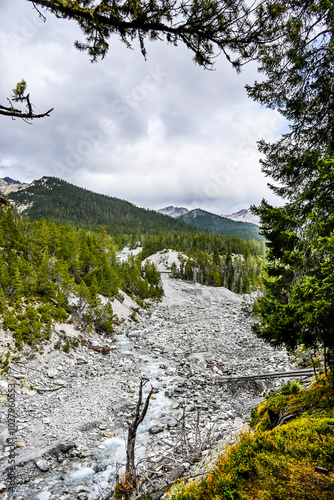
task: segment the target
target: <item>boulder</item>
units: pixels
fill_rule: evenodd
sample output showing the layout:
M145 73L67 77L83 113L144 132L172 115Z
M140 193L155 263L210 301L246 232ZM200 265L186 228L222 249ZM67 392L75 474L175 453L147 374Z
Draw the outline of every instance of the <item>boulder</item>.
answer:
M69 451L71 449L75 447L76 447L76 443L72 441L66 441L68 442L60 443L57 447L57 448L60 452L65 453Z
M153 435L157 434L161 432L163 432L164 428L164 427L159 425L155 425L151 427L148 431L151 435Z
M41 459L36 462L35 463L36 467L41 471L44 472L48 472L50 469L50 467L47 461L43 459Z
M57 376L58 374L58 370L55 368L50 368L47 373L47 374L49 378L53 378Z

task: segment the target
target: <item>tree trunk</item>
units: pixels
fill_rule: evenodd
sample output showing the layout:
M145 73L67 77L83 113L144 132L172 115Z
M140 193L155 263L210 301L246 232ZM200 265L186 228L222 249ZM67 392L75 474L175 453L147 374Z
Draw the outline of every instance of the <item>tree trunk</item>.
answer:
M324 344L324 364L325 374L327 377L327 353L326 344Z
M126 479L133 487L136 483L136 479L135 456L136 431L136 429L131 426L129 427L128 436L126 456Z
M144 404L142 401L143 389L148 380L146 379L141 379L140 383L137 403L134 417L128 429L127 447L126 454L126 468L125 472L124 493L125 497L129 496L130 490L136 487L135 451L136 435L139 424L143 421L148 409L150 399L153 392L153 388L151 388ZM118 486L122 487L122 483Z

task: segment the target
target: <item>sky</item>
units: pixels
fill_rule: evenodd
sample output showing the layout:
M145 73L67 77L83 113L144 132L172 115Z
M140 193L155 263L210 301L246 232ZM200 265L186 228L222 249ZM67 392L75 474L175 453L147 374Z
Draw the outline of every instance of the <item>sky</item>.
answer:
M84 40L84 36L74 22L56 18L47 12L44 24L27 0L0 0L1 29L0 34L0 104L5 105L15 84L24 77L37 114L54 108L50 116L34 121L32 125L0 115L0 177L8 176L28 183L44 176L54 176L90 190L127 200L140 207L157 209L170 205L204 209L217 214L228 214L261 202L264 198L277 205L282 203L269 189L261 169L256 142L263 138L269 141L276 141L286 129L286 122L277 112L261 106L248 98L244 86L262 78L254 64L246 66L238 76L222 54L216 59L214 71L203 70L193 62L191 52L181 44L175 47L159 41L147 42L147 60L143 58L136 40L131 51L114 36L110 41L110 49L104 60L92 64L87 53L78 51L74 46L74 40Z

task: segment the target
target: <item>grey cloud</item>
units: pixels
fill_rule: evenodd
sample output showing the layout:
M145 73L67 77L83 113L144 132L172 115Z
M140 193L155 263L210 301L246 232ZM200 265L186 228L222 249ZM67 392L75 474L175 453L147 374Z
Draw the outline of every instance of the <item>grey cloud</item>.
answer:
M263 197L272 198L260 169L256 141L265 136L274 141L285 125L274 112L256 105L247 98L243 83L254 81L257 69L250 65L239 77L223 57L217 58L216 71L208 72L194 65L190 52L183 45L176 48L159 43L148 43L148 61L144 60L137 46L134 51L128 50L116 37L110 41L110 52L103 61L91 65L87 54L77 52L73 46L74 40L83 37L75 24L47 15L47 23L40 23L29 3L24 0L12 0L0 6L0 18L8 20L0 35L2 78L0 82L0 103L4 102L14 84L23 77L27 80L32 99L39 111L54 107L51 117L37 122L32 126L0 116L0 173L29 181L44 175L54 175L87 188L131 201L140 206L155 208L170 204L204 208L210 211L231 212L257 202Z

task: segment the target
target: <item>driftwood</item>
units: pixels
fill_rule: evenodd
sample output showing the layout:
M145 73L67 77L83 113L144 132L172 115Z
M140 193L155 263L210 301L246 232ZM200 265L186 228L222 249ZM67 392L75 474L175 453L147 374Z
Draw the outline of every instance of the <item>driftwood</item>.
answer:
M108 346L94 346L91 344L87 344L87 348L96 352L97 352L101 353L105 355L109 353L113 350L115 350L115 348L112 348Z
M64 385L60 385L59 387L49 388L40 388L36 387L33 389L40 393L47 392L54 392L62 389L66 386Z
M216 384L219 385L226 383L233 382L252 380L256 380L278 378L285 378L296 377L313 376L313 369L299 369L301 370L296 370L288 372L276 372L270 373L249 375L245 376L231 377L221 377L216 379Z

